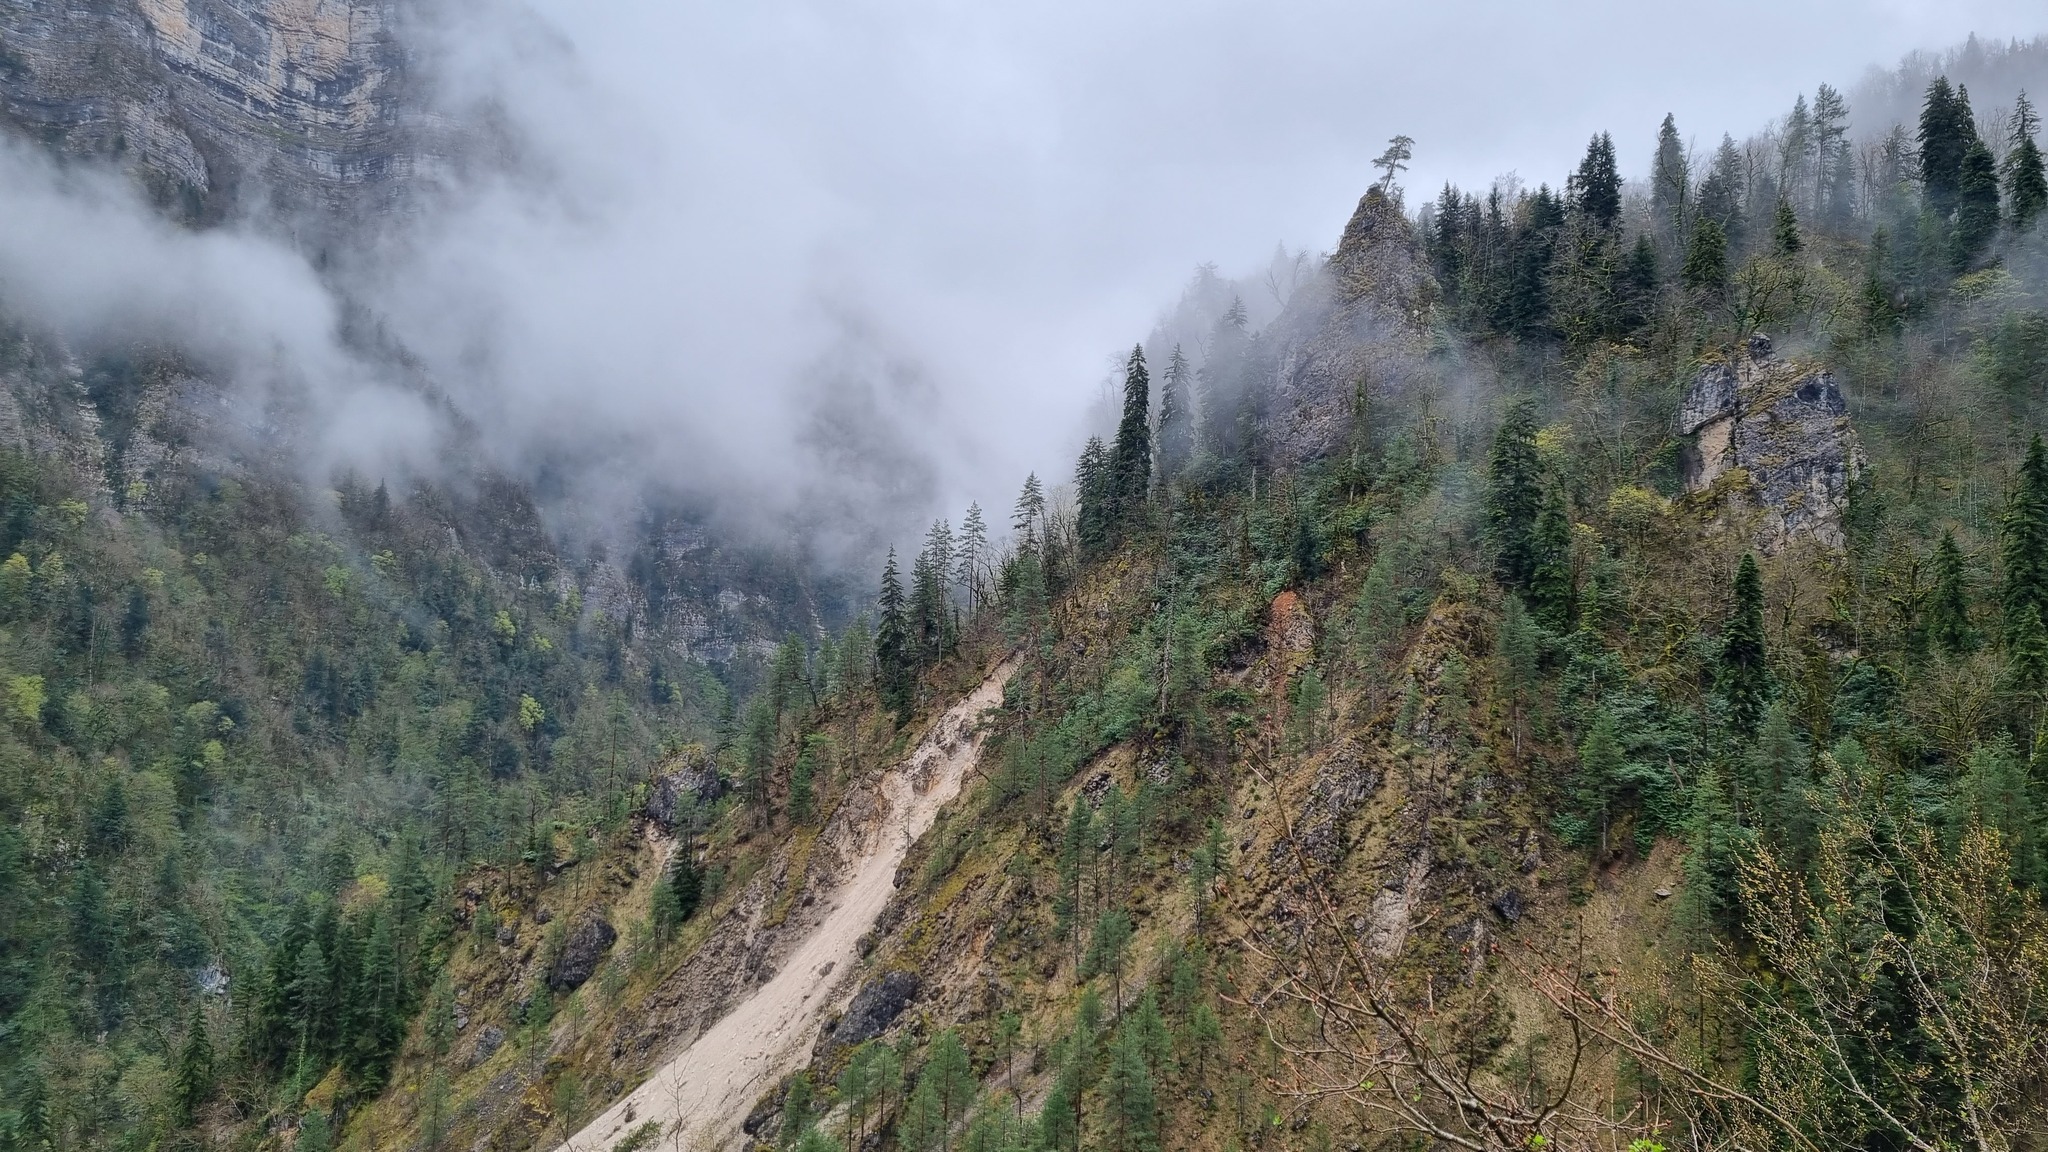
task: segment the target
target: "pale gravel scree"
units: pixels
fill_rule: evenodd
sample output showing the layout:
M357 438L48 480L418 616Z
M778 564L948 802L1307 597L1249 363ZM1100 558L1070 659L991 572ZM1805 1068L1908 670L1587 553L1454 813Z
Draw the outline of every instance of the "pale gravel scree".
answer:
M755 1100L807 1061L821 1024L833 1009L842 1008L863 976L858 951L860 938L871 931L893 892L896 873L912 845L931 827L942 808L958 796L965 776L978 761L983 739L976 723L983 712L1000 703L1004 686L1017 666L1014 658L999 665L974 692L942 714L906 760L886 773L879 787L889 806L881 828L829 898L837 903L795 948L779 972L630 1093L560 1147L559 1152L601 1152L652 1120L661 1124L662 1148L716 1149L732 1141Z

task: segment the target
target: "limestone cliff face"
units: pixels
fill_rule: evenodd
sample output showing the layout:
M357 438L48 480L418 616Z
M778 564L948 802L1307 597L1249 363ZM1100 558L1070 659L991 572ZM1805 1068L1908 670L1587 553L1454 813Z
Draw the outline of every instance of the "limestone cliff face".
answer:
M113 158L137 174L164 206L194 221L218 218L240 205L261 204L296 215L332 215L349 206L375 211L413 166L401 117L402 58L392 32L394 0L41 0L0 6L0 121L65 154Z
M1429 327L1439 293L1418 236L1396 200L1375 186L1363 196L1323 274L1295 295L1267 334L1275 354L1268 390L1269 433L1277 464L1296 465L1342 451L1365 404L1409 391L1428 371Z
M1767 336L1752 336L1743 354L1707 365L1699 371L1680 408L1677 432L1694 439L1686 457L1685 482L1688 492L1704 493L1740 469L1741 494L1761 515L1754 531L1756 547L1767 554L1779 551L1796 539L1810 539L1832 549L1843 546L1842 514L1847 505L1849 481L1861 470L1864 460L1836 377L1824 367L1806 360L1779 360Z

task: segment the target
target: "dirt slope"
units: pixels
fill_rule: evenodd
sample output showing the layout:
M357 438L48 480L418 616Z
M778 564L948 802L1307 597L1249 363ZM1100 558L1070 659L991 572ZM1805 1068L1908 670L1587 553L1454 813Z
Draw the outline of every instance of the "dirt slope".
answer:
M941 716L907 759L885 775L880 788L888 803L879 834L866 838L867 850L849 863L823 920L793 949L781 970L642 1084L564 1144L559 1152L601 1152L652 1119L662 1124L662 1147L716 1149L732 1141L755 1099L806 1061L823 1019L852 995L859 966L858 941L871 930L894 890L894 876L911 846L930 828L942 808L958 795L963 780L977 761L982 741L975 724L982 712L998 703L1016 662L1006 660L976 690Z

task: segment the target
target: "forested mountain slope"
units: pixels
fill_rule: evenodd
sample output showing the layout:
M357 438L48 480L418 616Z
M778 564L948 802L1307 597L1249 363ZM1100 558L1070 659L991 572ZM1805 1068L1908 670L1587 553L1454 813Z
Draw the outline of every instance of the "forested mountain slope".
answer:
M687 521L649 515L625 558L552 534L527 488L484 471L396 493L367 477L308 484L291 445L221 428L203 372L165 349L77 352L27 329L7 334L0 470L0 800L0 1148L553 1148L626 1099L575 1147L686 1147L701 1134L627 1098L759 989L784 988L864 864L904 853L872 928L815 977L825 1023L789 1078L766 1077L733 1138L798 1149L1678 1148L2038 1148L2048 1141L2048 716L2048 244L2038 121L2016 100L1992 133L1962 87L1931 78L1913 124L1850 133L1853 107L1825 86L1762 136L1692 159L1667 119L1647 183L1625 181L1603 133L1560 185L1407 196L1399 138L1329 257L1303 261L1263 323L1213 271L1127 356L1122 419L1085 447L1070 488L1027 481L1002 540L977 508L886 568L874 614L844 627L794 557L719 545ZM921 766L945 749L962 789L921 835L872 851ZM970 738L960 702L1001 693Z

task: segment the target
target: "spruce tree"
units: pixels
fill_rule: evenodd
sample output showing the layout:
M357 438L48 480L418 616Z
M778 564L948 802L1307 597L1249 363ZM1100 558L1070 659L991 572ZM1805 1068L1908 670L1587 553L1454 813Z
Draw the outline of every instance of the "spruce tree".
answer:
M893 547L886 559L878 604L879 612L875 646L878 671L878 690L884 708L894 714L899 724L907 723L912 705L914 683L913 640L905 612L905 598Z
M2043 154L2035 138L2039 131L2040 120L2023 90L2018 96L2009 126L2012 143L2003 162L2004 196L2010 221L2015 232L2025 234L2048 206L2048 170L2044 170Z
M1529 603L1536 616L1548 627L1561 631L1570 625L1576 594L1572 562L1571 523L1561 493L1553 488L1544 499L1533 536L1535 564L1528 586Z
M1812 108L1814 171L1814 194L1811 207L1812 218L1839 226L1849 220L1855 158L1848 140L1848 108L1842 94L1824 82L1817 89Z
M1976 647L1977 637L1970 620L1968 584L1964 560L1951 530L1945 530L1937 546L1933 560L1935 585L1929 604L1928 626L1930 639L1945 655L1954 656L1966 654Z
M941 1121L941 1131L949 1133L956 1123L964 1119L973 1099L976 1085L970 1062L956 1030L948 1027L934 1040L920 1081L933 1084Z
M800 1071L792 1080L784 1095L779 1121L777 1143L781 1148L793 1148L798 1145L807 1131L815 1131L812 1122L813 1091L808 1071Z
M953 579L965 598L970 616L981 601L983 573L988 562L989 544L986 521L977 501L970 505L964 518L957 544Z
M172 1085L174 1110L177 1123L182 1126L191 1124L199 1108L212 1096L215 1084L215 1056L202 1006L195 1005L185 1040L180 1049Z
M1929 203L1939 217L1946 219L1956 210L1962 183L1965 159L1972 144L1978 142L1966 90L1954 89L1944 75L1930 82L1921 113L1918 134L1921 182Z
M1738 567L1733 586L1734 605L1722 635L1723 643L1717 670L1715 688L1722 701L1726 725L1745 742L1754 737L1770 697L1769 673L1766 666L1762 609L1763 600L1760 574L1753 556L1745 553Z
M1079 499L1077 530L1083 556L1092 559L1104 556L1113 546L1117 514L1116 481L1110 454L1100 438L1091 436L1085 444L1077 462L1075 484Z
M1535 443L1536 428L1533 407L1528 401L1511 403L1495 436L1490 454L1487 499L1487 527L1495 558L1495 572L1501 583L1512 589L1526 589L1534 576L1539 557L1535 533L1542 500L1539 484L1541 467Z
M1744 162L1741 152L1731 136L1724 134L1707 175L1699 184L1695 211L1699 220L1712 220L1719 225L1724 246L1735 239L1740 228L1743 212L1742 198Z
M1685 212L1690 196L1690 182L1687 158L1675 124L1675 117L1668 113L1660 126L1652 169L1651 190L1651 205L1653 218L1660 233L1667 242L1675 242L1684 232Z
M1612 713L1604 707L1597 711L1592 724L1579 748L1579 761L1572 785L1573 800L1591 830L1597 830L1597 847L1602 858L1608 853L1614 801L1622 785L1625 759Z
M1773 252L1780 256L1795 255L1803 247L1796 214L1789 199L1781 196L1776 205L1773 227Z
M1141 346L1134 346L1126 362L1123 411L1110 454L1110 467L1113 474L1111 504L1115 531L1119 537L1142 518L1150 491L1152 456L1150 428L1150 392L1149 375Z
M2001 600L2008 643L2013 639L2024 609L2031 606L2039 616L2048 616L2048 557L2048 454L2039 435L2032 439L2001 518Z
M1181 477L1192 458L1194 443L1192 400L1192 369L1177 344L1173 350L1162 379L1156 455L1159 480L1162 490Z
M1572 182L1575 207L1601 229L1611 228L1619 216L1621 200L1621 183L1611 136L1604 131L1593 137Z
M1955 219L1951 239L1951 260L1957 271L1966 271L1975 265L1996 236L2001 221L1998 173L1996 163L1990 151L1981 140L1973 139L1965 153L1957 186Z
M1727 282L1728 238L1721 223L1716 219L1703 213L1702 218L1692 230L1681 275L1685 287L1696 295L1716 299L1724 292Z

